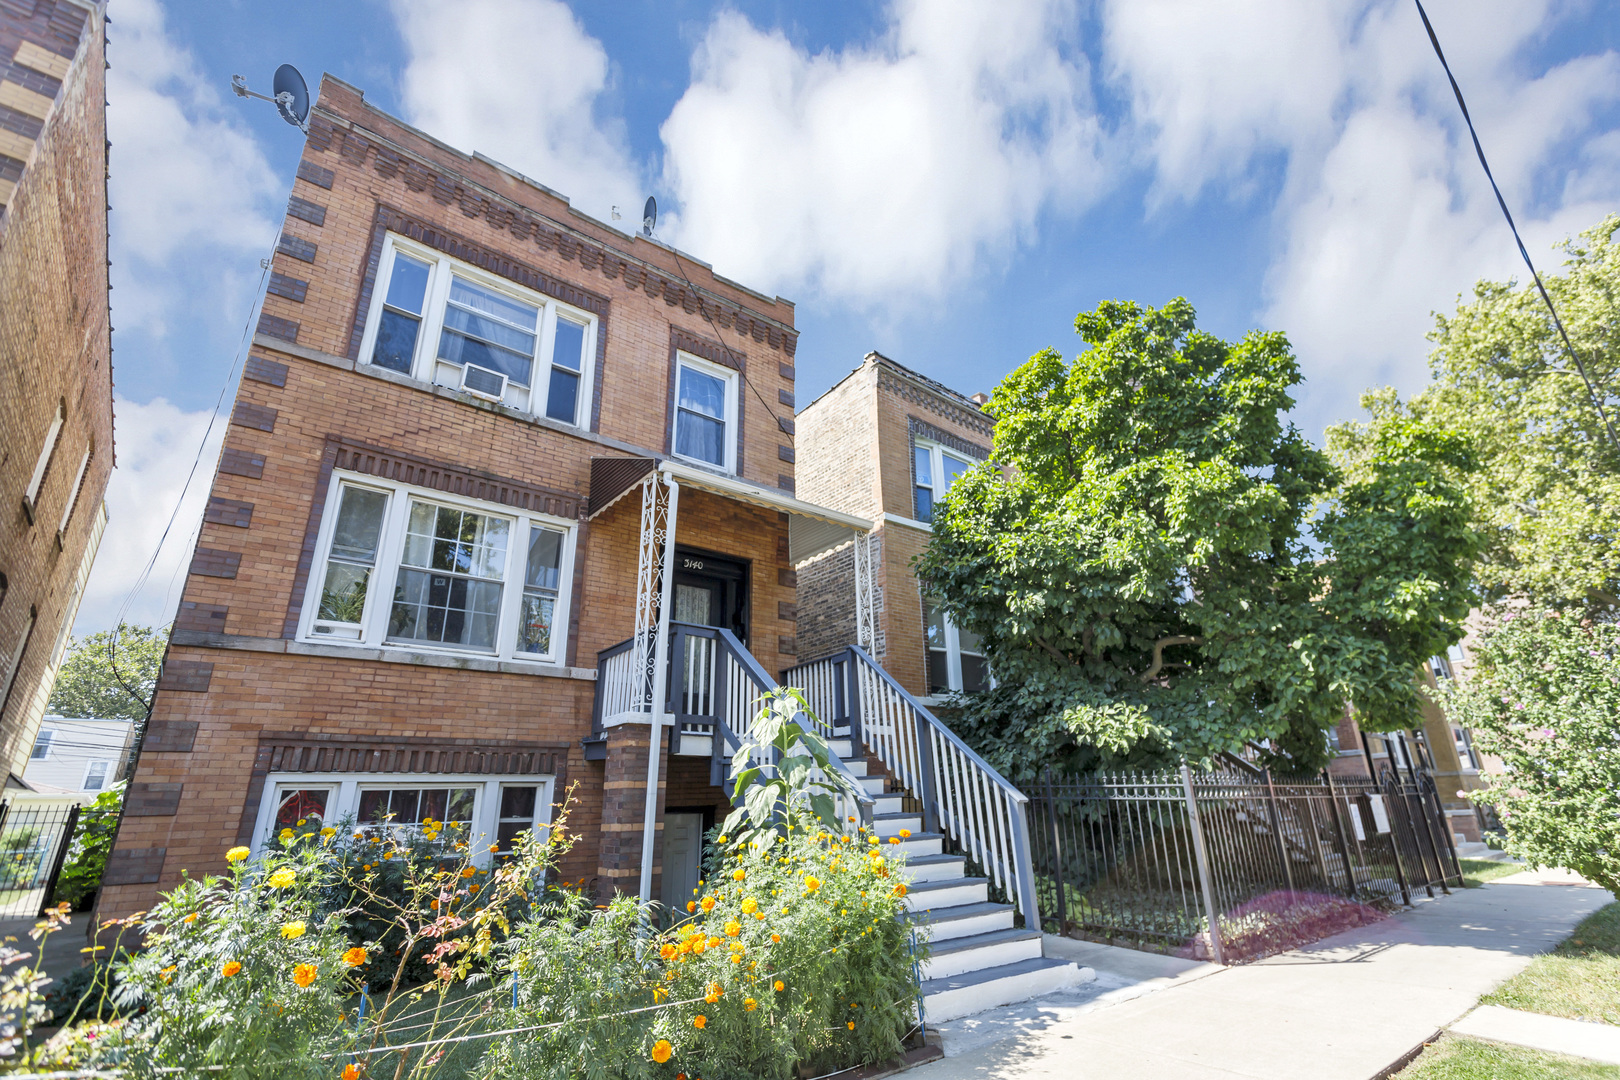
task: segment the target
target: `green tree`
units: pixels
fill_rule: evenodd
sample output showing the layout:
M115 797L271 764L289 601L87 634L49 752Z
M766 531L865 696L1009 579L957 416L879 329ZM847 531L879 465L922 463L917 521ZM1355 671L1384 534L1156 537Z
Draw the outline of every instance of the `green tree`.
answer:
M1620 627L1583 619L1577 611L1499 610L1493 626L1473 646L1474 667L1465 685L1450 687L1444 701L1449 716L1472 729L1477 747L1504 760L1510 781L1470 794L1470 798L1496 806L1507 831L1509 850L1535 864L1566 867L1620 896Z
M71 641L49 700L49 710L68 717L127 718L139 722L145 720L155 689L167 641L167 630L123 623L117 632L104 631Z
M1468 478L1477 527L1486 542L1476 573L1488 600L1517 595L1539 605L1582 607L1595 614L1620 608L1620 455L1610 440L1534 286L1518 288L1511 282L1480 281L1471 303L1460 303L1454 315L1436 315L1431 385L1405 403L1389 388L1369 392L1362 401L1377 423L1403 415L1467 433L1479 456L1480 468ZM1564 273L1543 278L1588 372L1608 402L1612 420L1620 424L1614 391L1620 353L1620 215L1613 215L1564 245ZM1330 447L1355 455L1368 426L1348 423L1329 430Z
M1196 329L1193 306L1179 298L1158 310L1116 300L1077 317L1075 327L1089 347L1069 362L1050 348L1033 357L998 386L988 407L996 422L993 458L959 480L935 512L933 538L917 569L954 621L983 639L999 687L965 701L960 726L999 768L1026 779L1047 763L1069 770L1168 763L1181 756L1199 759L1268 739L1293 768L1315 768L1327 755L1325 732L1351 703L1369 730L1411 727L1417 712L1416 667L1458 637L1472 599L1467 574L1476 545L1459 476L1472 465L1464 439L1406 416L1378 424L1354 468L1342 471L1282 418L1301 375L1284 335L1255 332L1232 344Z

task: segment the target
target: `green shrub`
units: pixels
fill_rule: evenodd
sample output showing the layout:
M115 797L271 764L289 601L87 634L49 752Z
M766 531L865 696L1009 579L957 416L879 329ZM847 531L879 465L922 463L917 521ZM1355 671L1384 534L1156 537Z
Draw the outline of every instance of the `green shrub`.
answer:
M125 786L121 782L99 793L93 803L81 811L76 831L62 867L53 898L54 902L67 902L75 910L86 910L88 901L100 887L101 879L117 833Z

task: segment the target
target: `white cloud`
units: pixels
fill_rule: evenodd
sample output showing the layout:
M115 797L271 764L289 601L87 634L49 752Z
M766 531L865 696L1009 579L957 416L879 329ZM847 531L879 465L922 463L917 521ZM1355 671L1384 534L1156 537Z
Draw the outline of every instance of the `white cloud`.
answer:
M185 412L161 398L142 405L120 397L115 402L117 464L106 491L109 522L76 619L74 632L80 636L116 625L118 613L158 545L173 513L173 524L147 581L124 618L136 624L167 625L173 618L204 507L227 424L222 416L210 435L183 504L175 513L209 421L208 411Z
M1004 256L1033 231L1043 210L1077 212L1093 202L1107 182L1102 161L1104 140L1089 97L1089 64L1078 48L1079 13L1073 0L1028 0L990 5L961 0L896 0L887 32L876 43L809 55L777 31L763 31L733 12L717 16L693 58L693 81L664 124L665 180L680 208L669 232L724 273L763 288L811 287L862 309L938 295L989 257Z
M249 282L243 275L243 254L266 253L274 233L273 208L283 189L248 130L225 110L219 94L204 78L193 55L169 38L163 7L155 0L113 0L110 6L107 124L112 145L110 187L114 324L122 331L140 331L162 339L172 318L191 317L210 306L240 312Z
M645 192L629 158L621 120L598 109L602 97L610 88L611 65L601 43L588 35L567 5L557 0L394 0L393 7L408 56L399 87L407 121L465 152L480 152L568 196L573 205L605 222L616 203L627 220L638 215Z

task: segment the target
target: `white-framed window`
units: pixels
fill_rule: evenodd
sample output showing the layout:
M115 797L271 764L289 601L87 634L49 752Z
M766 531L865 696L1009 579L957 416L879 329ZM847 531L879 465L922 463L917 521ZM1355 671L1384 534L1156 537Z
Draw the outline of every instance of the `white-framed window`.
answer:
M106 760L95 760L88 762L81 788L85 791L102 791L106 786L112 763Z
M578 427L587 428L597 328L596 316L390 233L385 239L361 353L362 361L424 381L472 391L522 410Z
M52 730L39 730L30 755L30 760L45 760L49 758L52 744L56 733Z
M1480 767L1478 757L1472 745L1471 733L1465 728L1454 725L1451 729L1461 769L1478 771Z
M312 832L327 825L347 825L363 836L406 838L423 830L425 822L433 822L433 830L448 839L465 840L476 854L487 854L491 842L504 849L520 832L549 825L555 778L549 775L492 777L481 775L311 773L271 775L259 807L252 846L256 852L284 828Z
M23 505L28 522L32 525L36 518L39 498L44 479L55 452L65 421L65 400L60 403L47 428L46 435L22 499Z
M951 691L973 693L988 689L993 683L979 638L974 633L961 629L951 622L937 602L924 594L923 603L925 641L927 652L927 668L928 696L935 696Z
M942 498L958 478L976 463L965 456L947 449L937 443L919 438L913 442L914 491L914 520L926 523L932 523L934 504Z
M1430 658L1430 670L1437 683L1444 683L1452 678L1452 671L1448 657L1435 655Z
M678 457L735 472L738 429L738 372L684 353L677 353L674 428L672 438L673 453Z
M302 640L485 655L498 658L556 663L563 657L568 597L562 583L570 579L577 525L570 521L447 496L439 491L380 481L373 477L335 473L322 523L301 632Z

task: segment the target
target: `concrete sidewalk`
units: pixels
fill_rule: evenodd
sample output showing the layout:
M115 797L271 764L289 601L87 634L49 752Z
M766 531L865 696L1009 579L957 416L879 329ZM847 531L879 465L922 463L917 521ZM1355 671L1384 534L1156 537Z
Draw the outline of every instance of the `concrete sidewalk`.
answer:
M1524 881L1459 891L1388 919L1252 965L1225 969L1099 1010L1087 1011L912 1071L916 1080L1017 1077L1112 1078L1183 1080L1248 1077L1270 1080L1369 1080L1467 1012L1479 998L1564 938L1578 921L1611 900L1606 892L1592 887ZM1095 961L1101 980L1107 965Z

